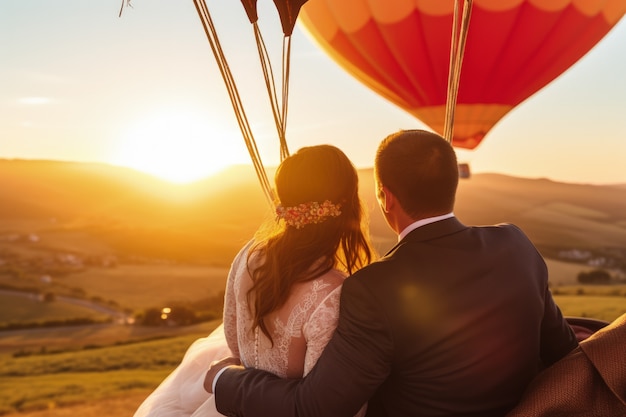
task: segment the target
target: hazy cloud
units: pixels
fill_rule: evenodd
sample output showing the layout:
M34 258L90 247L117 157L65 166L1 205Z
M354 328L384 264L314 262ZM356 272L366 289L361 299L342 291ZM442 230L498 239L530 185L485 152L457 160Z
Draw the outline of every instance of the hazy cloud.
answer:
M32 96L34 97L23 97L18 99L19 104L32 105L43 105L52 103L54 100L48 97L38 97Z

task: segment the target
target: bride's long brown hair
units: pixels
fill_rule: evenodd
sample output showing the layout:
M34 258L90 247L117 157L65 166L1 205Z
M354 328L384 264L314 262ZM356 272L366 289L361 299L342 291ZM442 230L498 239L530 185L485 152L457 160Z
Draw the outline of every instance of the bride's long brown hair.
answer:
M334 217L327 217L323 222L307 225L301 228L285 225L283 221L272 220L257 232L254 245L248 256L248 267L254 284L247 294L254 322L253 329L258 327L272 340L264 319L285 304L294 284L314 279L335 268L350 274L371 262L374 254L368 235L368 226L362 204L358 194L358 175L354 166L341 150L331 145L319 145L303 148L283 161L275 173L275 191L282 207L292 207L304 203L329 201L340 206L341 215ZM251 263L251 256L255 256L255 261Z

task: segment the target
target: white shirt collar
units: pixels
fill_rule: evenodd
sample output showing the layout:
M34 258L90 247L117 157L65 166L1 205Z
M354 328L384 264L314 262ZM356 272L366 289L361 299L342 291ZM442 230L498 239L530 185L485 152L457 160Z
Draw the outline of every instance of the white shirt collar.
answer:
M428 218L422 219L415 222L406 227L403 231L399 234L398 241L402 240L404 237L412 231L422 226L442 220L449 218L454 217L454 213L451 212L447 214Z

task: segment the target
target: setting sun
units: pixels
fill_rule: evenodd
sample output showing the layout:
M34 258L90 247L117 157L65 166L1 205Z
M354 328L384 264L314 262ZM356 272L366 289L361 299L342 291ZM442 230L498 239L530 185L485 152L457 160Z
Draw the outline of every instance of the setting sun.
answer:
M194 115L169 112L161 115L154 115L137 123L128 129L122 138L122 142L115 163L136 169L175 183L187 183L210 176L233 164L249 163L249 158L242 139L237 132L227 132L219 128L212 127L209 123Z

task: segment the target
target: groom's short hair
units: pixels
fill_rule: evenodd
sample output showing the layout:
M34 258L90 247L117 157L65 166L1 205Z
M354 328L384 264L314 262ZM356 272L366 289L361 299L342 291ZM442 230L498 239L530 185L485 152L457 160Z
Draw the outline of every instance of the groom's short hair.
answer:
M438 134L423 130L402 130L386 137L378 147L375 160L375 175L379 184L388 188L394 195L406 213L415 218L426 217L451 212L454 207L455 197L459 178L456 154L451 144Z

